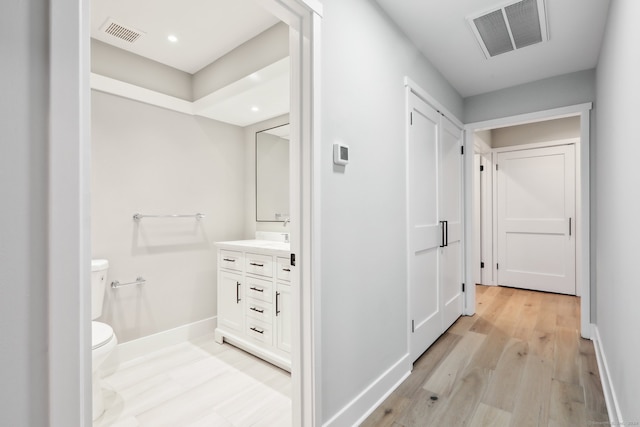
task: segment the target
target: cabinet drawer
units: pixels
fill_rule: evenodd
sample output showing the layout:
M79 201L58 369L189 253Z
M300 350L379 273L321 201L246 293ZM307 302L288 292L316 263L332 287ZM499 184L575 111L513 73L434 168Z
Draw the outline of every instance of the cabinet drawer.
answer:
M263 344L271 346L273 342L273 333L272 326L256 319L247 318L247 325L246 330L248 337L249 337Z
M245 290L245 294L248 298L252 298L270 303L274 302L273 301L273 283L270 281L262 279L250 277L246 277L245 280L246 286Z
M280 280L289 281L290 279L291 266L290 262L290 258L278 257L277 260L277 279Z
M273 257L265 255L246 253L245 258L245 269L246 273L254 274L269 277L273 277Z
M246 303L246 315L255 319L259 320L266 324L271 325L272 321L273 313L272 304L261 300L257 300L252 298L247 298Z
M225 250L219 250L219 257L218 264L220 268L237 271L242 271L243 257L241 252Z

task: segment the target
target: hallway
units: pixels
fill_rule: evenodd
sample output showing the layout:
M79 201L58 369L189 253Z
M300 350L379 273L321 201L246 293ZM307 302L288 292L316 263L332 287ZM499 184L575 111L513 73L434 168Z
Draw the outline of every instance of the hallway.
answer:
M593 343L580 337L580 299L576 297L509 288L477 285L477 313L471 317L461 317L415 363L411 374L365 421L362 426L393 426L397 427L436 426L578 426L608 422L608 418Z

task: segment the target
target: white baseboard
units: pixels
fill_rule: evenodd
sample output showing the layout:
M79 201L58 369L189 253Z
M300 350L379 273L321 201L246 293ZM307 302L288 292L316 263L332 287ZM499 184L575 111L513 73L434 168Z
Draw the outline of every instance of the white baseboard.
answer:
M323 427L348 426L356 426L362 423L411 373L412 365L409 361L409 354L406 354L372 383L341 410L323 425Z
M594 345L601 381L609 418L609 423L612 425L624 425L624 423L620 409L619 404L611 378L609 368L597 325L592 324L592 338Z
M151 352L156 351L169 346L179 344L188 340L214 332L217 325L217 317L212 317L147 336L120 344L118 344L103 366L103 374L107 375L112 372L121 364L146 355Z

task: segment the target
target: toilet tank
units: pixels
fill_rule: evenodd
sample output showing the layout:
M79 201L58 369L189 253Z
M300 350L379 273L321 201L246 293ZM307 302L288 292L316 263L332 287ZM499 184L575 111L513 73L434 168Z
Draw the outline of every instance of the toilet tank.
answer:
M92 300L91 309L92 319L96 319L102 315L102 310L107 280L108 261L104 259L96 259L91 261L91 302Z

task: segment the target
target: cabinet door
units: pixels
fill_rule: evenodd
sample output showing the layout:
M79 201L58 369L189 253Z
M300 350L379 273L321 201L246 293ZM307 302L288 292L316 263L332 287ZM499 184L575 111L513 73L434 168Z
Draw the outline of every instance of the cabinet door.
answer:
M285 284L277 283L276 302L276 330L277 348L290 354L292 346L291 342L292 334L292 323L291 300L291 295L290 286Z
M220 271L219 277L218 308L218 325L224 329L242 332L243 330L244 307L243 296L244 291L242 283L242 275L224 271Z

